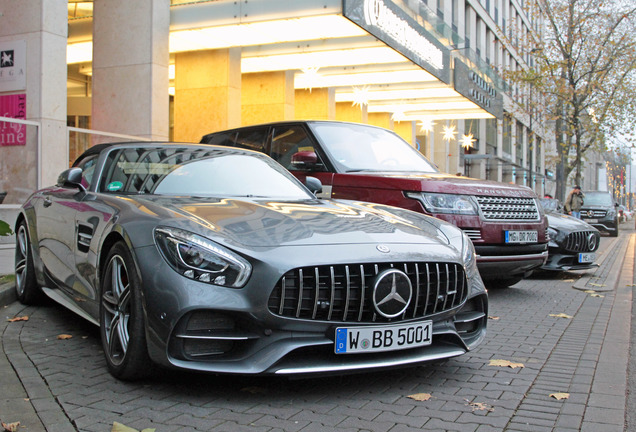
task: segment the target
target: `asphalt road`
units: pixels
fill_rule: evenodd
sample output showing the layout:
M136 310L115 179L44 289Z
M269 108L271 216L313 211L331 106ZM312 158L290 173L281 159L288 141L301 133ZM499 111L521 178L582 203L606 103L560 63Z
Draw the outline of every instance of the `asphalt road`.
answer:
M631 304L636 233L627 226L618 238L602 237L599 259L600 267L594 271L538 274L507 289L490 291L489 334L477 350L454 359L414 368L337 377L296 380L204 375L165 370L151 379L136 383L121 383L112 378L106 370L97 328L52 303L30 308L13 302L1 310L3 317L29 316L28 321L0 322L1 347L0 358L0 384L5 389L0 399L0 422L21 422L21 431L110 431L116 421L138 430L153 428L158 432L181 431L385 431L390 432L421 431L622 431L634 426L628 414L636 408L629 388L635 388L633 377L627 378L629 346L632 311ZM491 360L504 360L504 366L493 366ZM70 335L69 339L57 339L61 335Z

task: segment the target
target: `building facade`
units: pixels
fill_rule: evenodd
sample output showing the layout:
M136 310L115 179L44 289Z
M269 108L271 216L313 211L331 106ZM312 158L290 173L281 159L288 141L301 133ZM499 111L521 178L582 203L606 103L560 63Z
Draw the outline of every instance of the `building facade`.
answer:
M526 87L507 78L507 72L533 67L532 53L543 37L542 11L538 0L286 0L196 1L138 0L134 8L125 0L96 1L26 0L18 11L12 0L0 0L0 50L23 58L22 71L26 79L8 86L0 74L0 117L19 119L0 124L0 136L8 136L7 130L24 130L22 141L0 144L0 191L6 193L5 203L19 203L31 189L54 182L57 176L84 149L97 142L135 137L152 140L197 141L206 133L243 125L290 119L329 119L367 123L394 130L446 172L525 185L542 195L554 188L545 167L545 156L555 152L552 136L535 104L539 97Z

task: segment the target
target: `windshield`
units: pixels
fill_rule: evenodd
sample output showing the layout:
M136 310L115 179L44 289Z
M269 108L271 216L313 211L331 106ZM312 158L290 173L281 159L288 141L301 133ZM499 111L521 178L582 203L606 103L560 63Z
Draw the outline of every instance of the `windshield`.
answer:
M560 204L558 200L557 199L543 198L539 199L539 200L541 204L544 209L545 210L549 212L556 212L560 210Z
M438 171L424 156L395 134L387 130L371 126L343 123L316 122L309 124L314 133L335 164L338 171L343 172L372 171L393 172L417 172L434 173Z
M602 192L585 192L584 195L584 204L587 205L610 206L614 205L613 204L612 196L608 193Z
M265 155L236 153L232 150L172 146L156 148L128 148L116 150L109 155L110 165L101 188L106 192L130 194L145 194L191 196L240 197L263 197L285 199L307 199L312 197L288 172Z

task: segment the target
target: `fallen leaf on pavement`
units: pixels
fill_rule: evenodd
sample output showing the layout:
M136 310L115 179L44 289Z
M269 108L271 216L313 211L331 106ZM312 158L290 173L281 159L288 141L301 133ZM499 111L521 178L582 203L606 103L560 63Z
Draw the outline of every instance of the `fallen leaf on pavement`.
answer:
M488 319L493 320L498 320L501 319L497 316L488 316Z
M490 405L485 403L475 402L471 402L467 400L465 401L469 403L467 405L472 407L472 411L481 411L485 410L489 412L493 412L495 408Z
M564 313L561 313L557 314L550 314L548 315L552 317L561 318L572 319L574 317L569 315L568 315Z
M595 297L604 298L604 295L596 294L598 293L596 293L590 294L590 297Z
M418 393L416 394L415 394L407 396L407 397L417 401L427 401L431 399L432 395L428 393Z
M117 422L114 422L112 427L111 432L139 432L139 431L133 428L129 427ZM144 429L140 432L153 432L156 430L153 428L147 428L149 429Z
M604 287L607 285L603 284L590 283L591 286L600 287Z
M520 368L525 368L524 364L512 362L508 360L496 359L492 360L491 359L489 365L492 366L509 367L513 369Z
M10 322L24 321L28 321L29 319L29 317L27 316L24 316L20 317L15 317L7 320Z
M571 283L575 281L574 279L565 279L567 280L563 280L563 282L567 283Z
M553 393L549 395L549 396L558 400L568 399L569 397L569 393Z
M59 340L65 340L70 339L74 336L67 334L61 334L57 336L58 341Z
M4 431L9 432L14 432L18 431L18 428L21 422L7 423L2 422L1 424L4 429Z

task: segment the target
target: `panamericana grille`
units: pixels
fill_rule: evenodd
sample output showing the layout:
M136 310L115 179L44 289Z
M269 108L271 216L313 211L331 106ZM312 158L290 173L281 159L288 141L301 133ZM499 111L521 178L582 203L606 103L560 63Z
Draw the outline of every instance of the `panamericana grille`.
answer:
M575 252L593 252L599 247L599 235L591 231L581 231L579 232L575 232L568 234L563 243L563 248L568 251Z
M540 217L536 202L533 198L513 197L480 196L476 196L481 211L486 220L521 221L537 221Z
M582 216L593 218L602 218L606 217L608 211L604 210L589 210L587 211L583 211L581 212Z
M468 295L468 287L463 266L454 263L432 262L419 263L396 263L340 265L297 268L288 272L279 280L270 296L268 306L271 312L280 316L310 320L341 322L377 322L396 321L423 317L455 308L463 303ZM401 316L389 320L376 313L372 299L374 284L378 274L389 267L403 271L411 281L413 294L409 306Z

